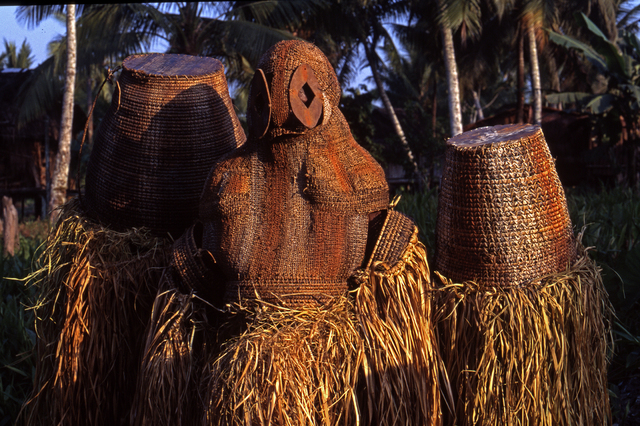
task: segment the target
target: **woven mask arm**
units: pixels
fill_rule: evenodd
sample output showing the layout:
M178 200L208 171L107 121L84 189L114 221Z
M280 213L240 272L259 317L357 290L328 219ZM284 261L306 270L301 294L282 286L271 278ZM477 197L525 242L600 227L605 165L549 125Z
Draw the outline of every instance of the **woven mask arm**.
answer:
M210 252L202 248L203 224L198 221L187 230L173 245L171 261L171 266L180 279L180 286L183 290L196 292L205 300L218 308L222 307L222 298L225 280L223 271Z

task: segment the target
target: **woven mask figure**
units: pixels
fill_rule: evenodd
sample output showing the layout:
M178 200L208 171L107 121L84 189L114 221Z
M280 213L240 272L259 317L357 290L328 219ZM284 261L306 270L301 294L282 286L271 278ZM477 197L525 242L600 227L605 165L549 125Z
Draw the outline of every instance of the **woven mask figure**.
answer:
M335 73L325 56L312 44L300 41L285 41L275 45L264 54L253 82L248 106L249 138L248 143L227 155L213 169L205 186L200 207L200 217L204 225L203 248L210 251L223 272L225 284L224 301L228 303L245 297L284 302L295 305L312 304L347 290L347 279L364 261L370 214L388 208L388 188L382 168L353 138L339 107L340 89Z

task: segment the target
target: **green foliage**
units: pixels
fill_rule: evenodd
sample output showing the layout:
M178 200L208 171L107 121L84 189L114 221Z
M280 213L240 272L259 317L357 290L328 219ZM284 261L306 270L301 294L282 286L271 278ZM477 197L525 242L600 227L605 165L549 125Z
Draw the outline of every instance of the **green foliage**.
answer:
M372 114L374 107L373 103L374 97L372 92L362 92L358 89L351 88L346 90L349 95L343 95L341 99L340 109L348 123L355 140L370 153L380 164L385 165L387 162L383 154L383 146L375 140L376 134L376 127L372 118Z
M572 222L577 229L583 229L583 245L594 248L591 254L598 262L602 269L603 280L620 321L616 326L616 333L628 343L635 342L627 336L640 336L640 315L636 312L640 299L640 195L631 189L618 187L610 190L590 191L575 189L567 191L567 199Z
M25 279L33 269L33 261L37 259L38 248L42 240L42 235L37 227L41 225L36 224L34 228L35 232L33 238L20 237L20 249L14 257L4 256L0 258L0 328L0 426L14 424L21 407L31 391L35 370L35 360L32 354L35 343L34 318L33 312L27 308L32 305L35 295L35 289L27 284Z
M435 235L438 199L438 192L436 187L434 189L422 192L406 192L401 190L399 193L400 199L397 206L397 210L412 218L418 227L419 231L419 238L425 245L429 260L431 260L435 250Z
M25 39L22 44L19 51L17 50L15 42L4 39L5 52L0 53L0 69L5 68L14 68L29 69L33 63L34 57L32 54L32 49Z
M636 122L640 114L640 64L638 60L640 56L640 44L635 34L624 32L617 45L610 41L594 23L582 13L578 15L580 23L591 33L591 45L582 42L574 38L549 30L549 37L551 41L563 47L581 52L585 58L607 81L606 93L564 93L547 95L547 100L552 103L567 102L576 102L595 114L604 114L610 112L617 116L623 115L628 124Z

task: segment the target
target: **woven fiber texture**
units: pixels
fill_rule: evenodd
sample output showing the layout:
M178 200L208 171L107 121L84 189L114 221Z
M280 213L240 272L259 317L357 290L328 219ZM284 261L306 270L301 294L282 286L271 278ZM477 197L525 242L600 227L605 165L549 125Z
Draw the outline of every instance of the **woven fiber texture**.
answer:
M290 84L293 75L300 65L305 64L309 65L313 71L323 98L325 119L338 107L341 95L341 91L335 72L326 57L317 47L310 43L299 41L285 41L276 44L266 51L260 60L257 67L263 71L267 80L271 94L271 124L266 139L286 134L295 134L304 133L307 129L302 125L294 121L289 97ZM250 114L248 118L249 130L251 134L253 127ZM249 99L248 110L252 108L255 99Z
M457 283L439 275L441 285L435 295L437 333L440 350L454 395L453 412L445 411L444 425L554 425L610 425L611 419L607 374L608 357L613 351L612 321L614 314L596 262L590 258L577 235L577 259L570 267L520 286L485 285L473 282Z
M415 233L417 227L411 218L395 210L388 210L384 215L384 219L370 257L367 263L367 269L371 269L376 262L384 262L390 265L398 263L405 252L408 245Z
M197 218L199 200L206 177L217 158L244 143L245 137L230 100L222 63L215 59L184 55L149 54L131 56L125 59L111 105L98 130L88 166L84 201L89 214L117 229L146 226L158 234L172 233L175 239Z
M557 175L552 158L540 127L531 125L506 125L478 129L458 135L448 141L439 200L436 233L435 270L453 281L461 282L473 280L479 283L507 286L521 284L537 278L564 270L576 257L574 238L563 189Z
M246 144L223 159L213 170L206 184L201 203L200 218L204 224L203 248L210 251L221 266L226 280L225 301L259 297L271 301L281 301L294 305L321 303L347 290L347 278L363 263L367 238L369 213L385 209L388 204L388 188L382 168L353 138L346 122L339 109L325 104L324 117L317 126L300 134L285 134L292 129L287 123L268 131L263 138L250 137ZM304 63L320 67L316 74L320 82L324 72L333 74L323 99L333 99L340 90L332 68L325 69L328 63L320 51L309 43L297 41L281 42L260 60L261 65L273 72L272 81L279 81L288 70ZM272 104L279 105L278 97L288 96L288 91L270 87ZM289 64L281 69L278 64Z

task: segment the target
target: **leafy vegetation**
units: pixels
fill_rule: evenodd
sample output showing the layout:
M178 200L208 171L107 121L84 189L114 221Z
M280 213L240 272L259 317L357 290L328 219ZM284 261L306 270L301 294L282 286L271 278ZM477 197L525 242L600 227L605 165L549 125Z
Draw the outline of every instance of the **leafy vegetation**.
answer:
M0 260L0 414L0 426L13 424L23 403L32 389L35 366L35 360L32 353L35 343L34 318L33 313L30 309L35 296L35 288L28 286L24 280L34 268L33 262L38 258L38 249L45 238L48 227L46 222L31 222L21 226L20 248L14 257L2 256Z

